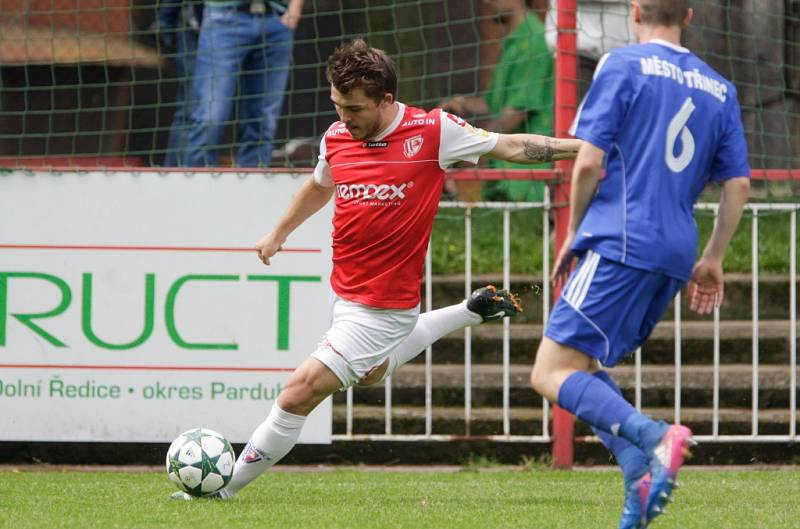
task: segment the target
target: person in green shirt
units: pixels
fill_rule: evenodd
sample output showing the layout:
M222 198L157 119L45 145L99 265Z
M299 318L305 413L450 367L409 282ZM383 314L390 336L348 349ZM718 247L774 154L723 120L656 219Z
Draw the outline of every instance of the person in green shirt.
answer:
M480 125L484 128L502 133L529 133L551 136L553 132L553 77L554 63L552 53L548 50L545 39L545 29L537 11L543 2L535 0L487 0L497 7L497 21L509 27L488 88L483 96L456 96L444 101L441 105L445 110L465 118L489 118ZM544 192L544 185L542 181L503 180L486 182L483 188L484 199L491 200L542 201ZM492 161L490 168L529 169L532 166L524 166L501 161ZM534 168L545 168L550 166L542 165Z

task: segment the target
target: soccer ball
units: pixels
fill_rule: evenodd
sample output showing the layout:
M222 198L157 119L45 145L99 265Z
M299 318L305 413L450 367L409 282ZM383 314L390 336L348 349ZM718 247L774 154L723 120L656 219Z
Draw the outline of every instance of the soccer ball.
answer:
M229 442L220 434L212 430L204 428L197 428L185 432L178 436L169 447L166 457L166 467L169 478L179 488L192 496L199 497L214 493L227 485L232 476L235 460L234 452Z

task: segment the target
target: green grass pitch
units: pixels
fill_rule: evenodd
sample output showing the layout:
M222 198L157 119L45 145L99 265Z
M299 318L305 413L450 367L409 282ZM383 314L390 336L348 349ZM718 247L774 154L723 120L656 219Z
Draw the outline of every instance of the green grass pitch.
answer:
M0 471L0 526L4 529L100 528L104 529L201 527L211 529L257 528L360 529L407 528L419 529L560 528L616 528L621 502L621 484L616 471L554 471L539 469L520 471L394 472L348 469L317 472L273 472L266 474L232 501L208 501L180 502L167 498L174 489L164 472ZM682 488L676 492L676 503L650 527L657 528L694 528L771 529L800 527L800 470L686 470L681 474Z

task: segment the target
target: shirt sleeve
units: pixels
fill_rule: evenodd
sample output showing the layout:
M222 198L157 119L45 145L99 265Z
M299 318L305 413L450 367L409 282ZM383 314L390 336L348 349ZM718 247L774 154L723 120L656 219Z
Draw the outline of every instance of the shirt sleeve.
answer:
M727 118L726 127L722 134L720 143L714 156L710 173L710 180L719 182L736 177L750 176L751 172L748 159L748 150L741 118L741 110L736 97L735 87L728 95L731 99L730 108L727 112Z
M598 63L591 86L580 107L570 130L570 134L589 143L606 152L610 150L621 129L632 101L634 89L629 67L624 58L614 52L603 56Z
M318 161L314 171L314 178L317 184L324 187L332 187L334 184L329 164L326 159L326 151L325 134L320 143L320 147Z
M474 164L478 162L479 158L493 149L497 143L499 135L496 133L473 127L464 120L441 110L440 120L441 124L439 154L439 166L445 168L459 161L466 161Z

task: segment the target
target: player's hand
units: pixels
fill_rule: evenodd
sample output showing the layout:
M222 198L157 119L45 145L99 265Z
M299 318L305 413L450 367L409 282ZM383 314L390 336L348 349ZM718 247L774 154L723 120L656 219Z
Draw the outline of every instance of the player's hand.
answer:
M554 268L550 278L554 288L558 289L564 286L569 276L576 255L572 251L572 246L575 238L575 234L571 234L566 237L554 264Z
M723 271L721 261L711 260L704 257L695 265L690 281L689 279L687 295L690 301L690 310L700 314L708 314L718 307L722 304L724 292Z
M270 265L270 258L282 249L283 240L278 237L273 231L263 236L255 246L259 259L266 265Z

